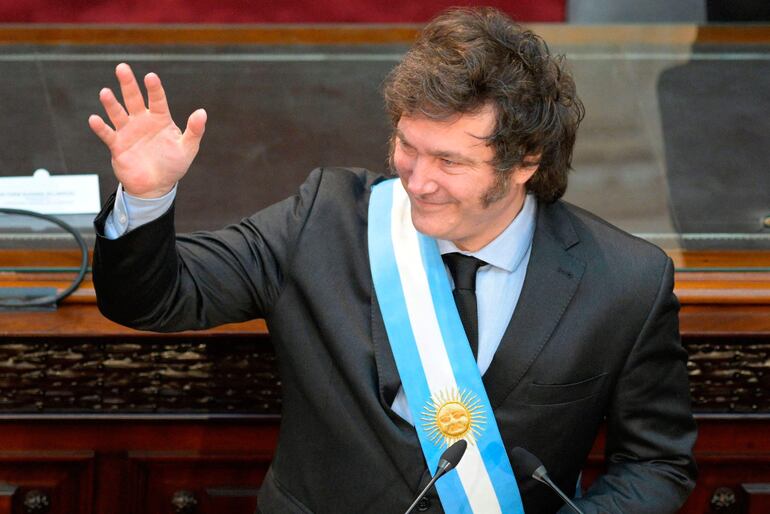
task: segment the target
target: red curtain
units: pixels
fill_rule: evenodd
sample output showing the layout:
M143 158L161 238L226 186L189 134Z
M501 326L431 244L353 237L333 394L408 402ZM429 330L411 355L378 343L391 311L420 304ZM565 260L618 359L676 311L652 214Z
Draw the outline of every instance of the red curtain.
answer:
M561 22L565 20L565 0L490 0L486 2L439 0L333 0L283 0L62 0L0 0L0 22L29 23L355 23L419 23L427 21L442 9L455 5L488 5L499 8L510 14L515 20L523 22Z

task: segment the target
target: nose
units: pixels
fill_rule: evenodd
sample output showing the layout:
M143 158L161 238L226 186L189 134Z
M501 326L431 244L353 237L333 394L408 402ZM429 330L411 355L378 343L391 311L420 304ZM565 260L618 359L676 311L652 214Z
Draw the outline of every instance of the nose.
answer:
M417 195L428 195L437 191L438 187L434 175L435 171L427 158L419 157L412 161L412 165L404 177L406 183L405 188L410 194Z

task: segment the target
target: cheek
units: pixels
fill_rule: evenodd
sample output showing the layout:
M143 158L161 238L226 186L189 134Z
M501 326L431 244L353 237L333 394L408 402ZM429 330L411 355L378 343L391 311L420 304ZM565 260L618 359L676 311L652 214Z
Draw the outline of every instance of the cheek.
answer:
M478 188L477 180L466 177L452 177L451 180L446 180L442 182L442 189L445 193L447 197L451 198L456 205L463 209L472 209L476 207L478 202L478 195L476 192Z

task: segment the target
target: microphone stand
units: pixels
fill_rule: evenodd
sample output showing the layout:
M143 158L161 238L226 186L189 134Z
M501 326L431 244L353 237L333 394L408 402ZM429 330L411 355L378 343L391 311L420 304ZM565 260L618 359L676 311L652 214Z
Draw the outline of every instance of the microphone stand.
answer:
M439 478L452 469L457 465L464 454L467 447L467 441L463 439L457 441L444 451L440 457L436 473L404 514L409 514Z

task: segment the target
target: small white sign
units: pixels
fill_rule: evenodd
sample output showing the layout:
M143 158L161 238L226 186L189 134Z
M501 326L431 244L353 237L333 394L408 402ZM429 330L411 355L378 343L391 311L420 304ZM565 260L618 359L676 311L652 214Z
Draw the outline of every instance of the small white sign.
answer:
M62 175L51 176L46 169L37 169L32 176L8 177L0 177L0 207L29 210L45 214L87 214L100 212L100 201L98 175L94 174Z

